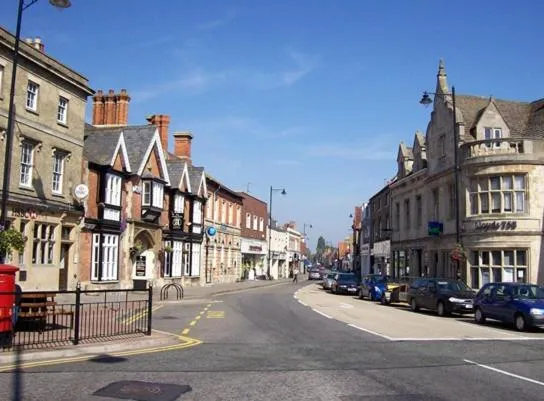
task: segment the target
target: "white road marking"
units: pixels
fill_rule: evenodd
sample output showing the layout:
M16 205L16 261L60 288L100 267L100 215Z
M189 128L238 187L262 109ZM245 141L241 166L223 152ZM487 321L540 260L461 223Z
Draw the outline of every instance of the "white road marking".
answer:
M327 318L332 319L332 317L318 310L312 308L313 311Z
M353 305L344 303L341 303L340 306L342 308L347 308L345 309L353 308Z
M544 382L539 381L526 377L515 374L499 369L487 365L481 364L464 358L464 362L478 366L482 368L490 370L499 373L515 378L535 384L542 386L544 386Z
M477 337L455 337L419 338L415 337L409 338L398 338L392 337L391 341L444 341L521 341L540 340L544 340L544 338L519 337L511 338L507 338Z
M348 326L365 332L370 334L384 338L390 341L394 340L394 339L390 337L379 333L371 330L369 330L353 324L347 324Z
M309 306L307 304L300 300L297 301L304 306Z

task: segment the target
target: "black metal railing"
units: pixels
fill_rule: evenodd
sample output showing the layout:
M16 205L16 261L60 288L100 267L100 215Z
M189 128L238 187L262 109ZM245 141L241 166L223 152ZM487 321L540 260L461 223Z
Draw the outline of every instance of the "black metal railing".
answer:
M79 285L75 291L0 292L0 348L8 351L14 348L50 348L70 344L76 345L110 338L135 335L151 335L153 291L151 287L144 291L130 289L98 290L82 291Z

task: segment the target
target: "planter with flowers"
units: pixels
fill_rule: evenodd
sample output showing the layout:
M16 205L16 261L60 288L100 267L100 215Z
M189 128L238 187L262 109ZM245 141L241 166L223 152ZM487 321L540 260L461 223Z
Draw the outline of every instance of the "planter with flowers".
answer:
M450 252L450 257L452 261L457 262L461 262L467 260L468 256L467 252L463 247L461 244L456 244L452 250Z

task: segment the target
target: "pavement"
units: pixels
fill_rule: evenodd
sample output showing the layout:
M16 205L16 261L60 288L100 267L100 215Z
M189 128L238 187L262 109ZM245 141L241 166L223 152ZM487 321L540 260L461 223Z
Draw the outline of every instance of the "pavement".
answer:
M317 286L306 281L299 284L288 284L228 293L207 300L198 298L191 304L164 303L154 314L154 323L161 332L185 336L197 342L192 345L178 349L122 355L111 354L84 360L66 361L37 361L32 365L21 364L19 371L0 372L0 400L8 399L72 401L89 400L103 401L126 398L129 391L139 400L187 400L224 401L231 400L362 401L379 399L386 401L453 401L463 400L494 401L498 399L541 400L544 383L544 347L540 340L456 340L424 338L416 330L418 316L426 320L430 315L410 313L355 299L352 307L338 306L342 311L334 318L318 308L317 304L328 304L327 297L348 305L351 297L318 293L301 301L301 294ZM379 317L398 326L406 323L399 316L409 316L410 337L421 336L417 341L395 341L354 327L363 327ZM351 326L341 320L343 311L355 309L356 300L367 318ZM382 313L370 316L365 305L371 306ZM330 307L325 312L334 313Z

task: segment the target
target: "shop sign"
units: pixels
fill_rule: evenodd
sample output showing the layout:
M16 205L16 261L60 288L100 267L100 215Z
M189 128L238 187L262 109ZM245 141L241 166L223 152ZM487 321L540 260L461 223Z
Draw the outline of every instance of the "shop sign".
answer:
M262 246L250 245L249 247L249 251L258 252L262 252Z
M511 230L515 230L517 227L517 221L510 220L508 221L487 221L483 222L479 221L475 223L475 229L480 230L486 232L490 231Z

